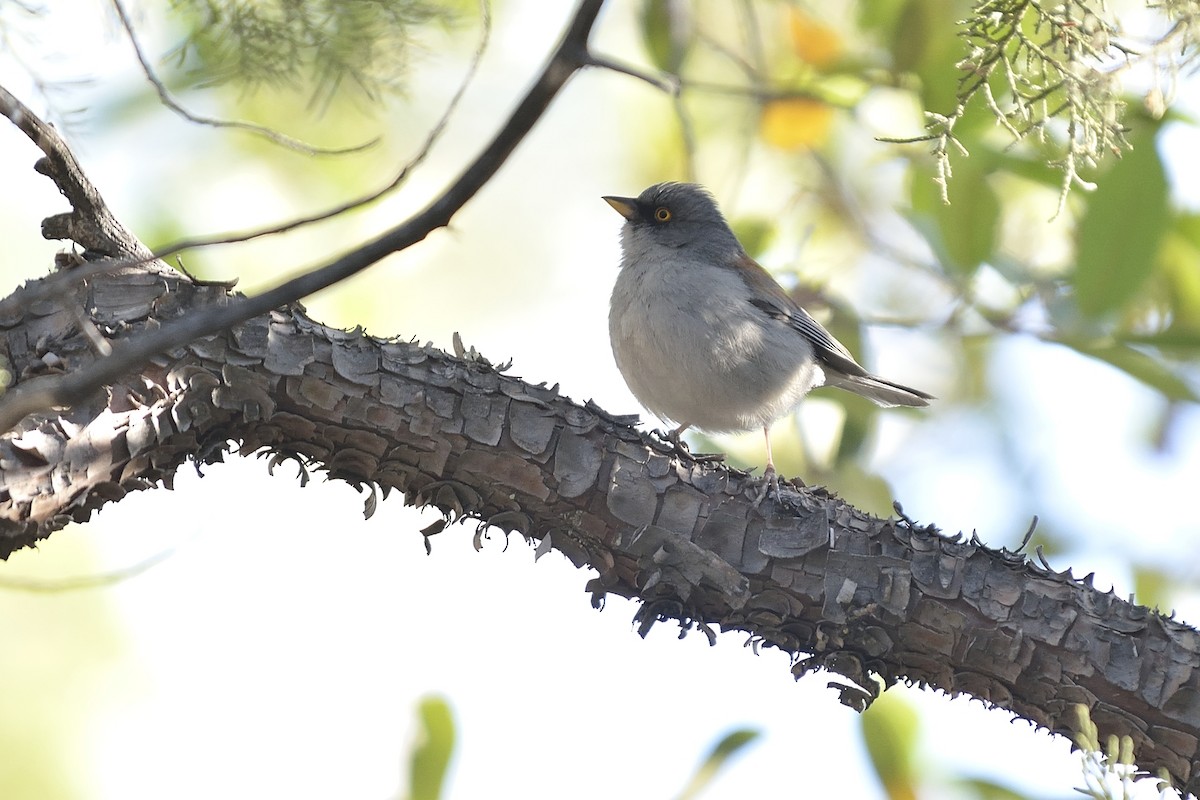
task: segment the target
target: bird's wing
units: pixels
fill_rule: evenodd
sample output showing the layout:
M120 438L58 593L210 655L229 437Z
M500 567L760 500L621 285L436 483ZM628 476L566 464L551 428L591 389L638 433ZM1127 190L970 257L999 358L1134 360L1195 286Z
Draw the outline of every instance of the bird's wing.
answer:
M744 254L739 259L739 272L750 287L755 298L750 302L770 317L783 321L807 340L825 373L825 384L838 387L863 396L882 406L925 406L934 397L927 393L885 380L871 374L858 364L848 350L802 308L795 303L761 266Z
M857 363L850 352L810 315L802 308L798 306L763 268L747 255L743 254L739 260L742 274L756 296L763 299L755 299L750 302L770 316L785 322L802 335L812 346L815 354L820 362L838 372L851 376L862 377L870 374Z

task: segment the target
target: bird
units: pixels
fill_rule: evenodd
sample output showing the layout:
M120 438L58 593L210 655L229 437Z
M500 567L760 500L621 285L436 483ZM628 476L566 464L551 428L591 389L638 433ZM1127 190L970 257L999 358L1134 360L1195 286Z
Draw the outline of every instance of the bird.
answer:
M610 300L609 333L615 363L636 400L663 421L677 426L667 436L675 444L690 427L712 434L762 429L766 446L764 477L779 493L770 438L771 423L791 412L811 390L824 384L850 391L883 406L927 407L933 395L873 375L860 365L849 351L806 311L743 249L711 193L699 184L668 182L652 185L636 197L602 196L625 219L620 236L622 258Z

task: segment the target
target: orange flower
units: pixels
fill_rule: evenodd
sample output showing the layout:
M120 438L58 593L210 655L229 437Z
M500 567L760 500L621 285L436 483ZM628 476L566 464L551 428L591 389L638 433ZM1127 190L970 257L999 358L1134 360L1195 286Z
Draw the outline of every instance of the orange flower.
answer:
M840 58L843 50L842 40L836 30L798 8L793 8L789 14L789 25L794 51L800 59L819 69L823 69L832 65Z
M776 147L786 150L817 147L823 144L828 137L834 109L826 103L810 98L788 98L770 101L763 107L760 122L760 133L764 141Z

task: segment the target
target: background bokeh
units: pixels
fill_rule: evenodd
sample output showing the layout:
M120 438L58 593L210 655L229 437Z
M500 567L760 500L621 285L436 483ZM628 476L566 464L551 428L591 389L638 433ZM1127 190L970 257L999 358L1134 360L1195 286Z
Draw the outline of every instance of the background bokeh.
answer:
M230 457L228 463L181 471L173 489L137 493L0 566L0 798L395 797L401 790L420 697L440 693L453 707L460 737L446 797L674 797L716 739L738 726L763 732L711 785L705 797L1000 797L1069 797L1083 779L1066 743L975 702L896 687L873 710L913 774L886 787L862 744L861 721L816 674L794 683L786 657L723 635L715 646L660 624L642 641L629 623L636 607L615 597L598 613L582 589L589 576L553 552L535 563L531 546L493 534L477 554L466 526L433 537L431 557L418 531L436 518L389 500L366 522L359 493L319 479L302 488L288 464L269 477L264 460ZM1141 254L1162 267L1113 314L1091 317L1069 308L1075 232L1086 213L1081 191L1057 217L1058 189L1042 172L1024 180L1001 157L1008 142L997 139L949 185L954 213L939 208L927 146L884 145L876 138L920 133L922 93L911 85L847 87L848 76L902 54L928 84L937 64L953 86L954 36L918 59L854 13L768 3L759 8L758 71L824 93L815 108L700 92L684 94L696 150L688 159L673 99L642 81L597 68L578 75L513 158L444 231L305 303L318 321L450 346L452 332L519 375L620 414L640 411L615 371L606 336L607 299L619 258L619 218L598 198L689 175L710 186L753 252L878 373L941 397L927 412L879 412L850 398L820 392L776 431L779 466L884 515L895 497L911 517L1014 548L1038 514L1040 544L1055 567L1096 573L1096 584L1196 620L1200 530L1191 504L1200 471L1196 352L1185 348L1125 367L1073 345L1168 312L1184 316L1193 261ZM381 140L361 155L313 159L244 134L195 126L162 109L146 83L108 4L0 5L3 85L59 125L119 218L153 247L186 235L249 229L323 208L379 185L415 152L461 78L478 40L479 13L466 3L453 21L420 28L404 93L376 102L349 91L314 109L307 89L193 88L164 65L186 104L205 113L252 119L324 146ZM184 253L189 271L253 292L341 253L425 205L487 141L546 57L570 12L569 4L509 0L495 4L491 44L445 135L401 191L355 214L278 237ZM31 170L38 151L7 124L0 126L0 234L4 291L49 271L58 244L39 239L40 219L64 209L55 187ZM1165 165L1172 214L1197 213L1197 129L1179 117L1133 128ZM734 83L746 70L727 50L746 41L733 5L696 4L702 42L686 65L697 81ZM651 71L655 39L639 2L612 0L593 37L596 50ZM149 5L132 7L142 42L156 58L181 40L180 24ZM727 450L738 464L762 464L759 435L693 441L697 448ZM984 257L964 267L956 232L990 225ZM1197 111L1186 82L1176 98L1184 112Z

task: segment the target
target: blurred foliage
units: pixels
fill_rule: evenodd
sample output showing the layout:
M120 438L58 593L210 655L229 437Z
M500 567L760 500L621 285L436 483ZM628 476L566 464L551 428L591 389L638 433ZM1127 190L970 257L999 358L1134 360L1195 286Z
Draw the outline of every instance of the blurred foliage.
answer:
M444 796L446 775L453 753L457 734L450 705L443 697L427 696L419 702L417 710L419 724L418 737L410 757L410 783L406 800L440 800ZM719 739L705 756L681 793L677 796L679 800L692 800L701 796L732 760L760 738L760 732L754 729L738 728L727 733Z
M443 698L429 695L420 701L417 709L419 724L417 741L413 748L410 759L408 800L439 800L443 795L445 778L454 750L456 739L456 730L452 712L448 702Z
M760 737L760 732L754 729L740 728L728 733L719 740L701 763L685 788L678 796L678 800L691 800L700 796L732 758Z
M1148 607L1157 609L1166 614L1174 614L1171 608L1172 582L1163 571L1147 567L1137 567L1134 571L1134 593L1140 603Z
M1170 207L1168 174L1156 149L1171 78L1195 56L1192 20L1200 4L1172 1L1150 12L1167 32L1141 43L1128 38L1113 11L1086 3L1035 4L1010 0L898 0L830 6L761 3L698 4L669 0L642 0L638 19L646 58L678 81L683 172L703 179L716 168L747 174L756 162L769 158L811 194L795 207L795 218L828 212L872 250L892 248L877 239L876 198L851 185L837 162L854 136L903 139L904 129L920 125L919 109L930 115L932 129L907 140L933 142L932 158L918 146L891 146L886 155L907 163L907 207L902 219L929 249L884 253L923 272L937 301L914 313L897 291L887 308L915 325L966 335L1029 333L1115 366L1174 400L1194 401L1196 377L1188 369L1200 350L1200 226L1195 215ZM192 84L207 86L235 81L243 93L267 87L310 85L322 103L341 97L346 83L371 96L402 86L414 26L467 13L467 6L414 0L285 0L250 4L225 0L172 0L184 29L175 56ZM1048 235L1061 239L1063 259L1051 264L1014 230L1035 190L1061 193L1058 209L1046 208L1043 215L1063 217ZM787 242L788 218L767 217L759 210L733 223L756 256ZM836 464L857 456L872 437L875 410L838 398L849 418L842 430L854 438L838 448ZM1129 113L1121 82L1144 63L1153 67L1144 99L1153 114ZM909 110L874 125L862 117L863 109L880 102ZM1063 193L1069 185L1085 186L1084 172L1097 191ZM979 281L998 277L1000 291L981 291ZM672 160L667 143L654 149L659 163Z
M8 800L64 800L94 796L78 760L81 745L92 734L91 725L96 712L118 701L129 687L146 679L123 662L129 645L114 615L112 597L98 591L32 591L18 582L0 586L0 636L7 645L0 649L0 681L6 686L0 719L0 796ZM20 570L31 584L57 582L61 575L90 575L101 567L82 528L72 526L56 535L77 544L19 551L4 565L9 570Z
M773 221L764 217L743 217L731 222L735 234L749 255L756 258L769 247L776 232L776 227Z
M893 690L882 694L860 717L860 730L869 761L888 800L915 800L920 797L943 796L977 800L1028 800L1028 796L1003 782L988 777L942 774L921 765L919 746L922 736L921 719L917 711L900 692Z
M821 146L829 134L833 119L833 109L825 102L803 97L792 97L767 101L763 108L760 124L762 137L766 142L786 151Z
M676 73L682 68L691 44L691 38L685 25L681 24L685 17L686 11L684 4L676 0L653 0L643 3L640 18L643 45L647 56L655 67L665 72Z
M1089 3L1037 4L1005 0L898 0L840 5L747 3L734 6L644 0L641 21L647 58L680 85L687 126L703 133L696 144L679 141L695 175L773 173L776 182L798 187L776 205L790 204L787 214L769 218L757 207L731 220L756 258L775 259L796 241L798 227L820 223L814 236L807 227L791 256L806 265L796 296L858 354L871 320L832 299L846 267L862 264L862 250L880 254L900 268L870 272L883 318L937 334L942 345L957 352L961 373L976 376L977 388L945 400L986 401L990 348L972 345L1013 334L1031 336L1111 365L1174 401L1195 402L1200 381L1200 226L1196 213L1172 205L1170 171L1158 151L1159 138L1168 125L1192 124L1165 113L1175 76L1194 61L1197 3L1170 3L1126 11L1141 17L1126 27L1111 8ZM835 392L827 395L846 415L830 467L844 470L874 438L876 409ZM905 170L900 192L854 183L864 151L867 159L892 160ZM922 112L933 126L925 134L904 138L904 128L920 123ZM1130 29L1165 30L1140 42L1118 32ZM1143 87L1141 99L1124 93L1124 82ZM837 260L822 278L814 264Z
M882 694L861 716L861 731L869 759L889 800L914 800L918 795L918 780L916 764L916 748L919 730L919 721L916 711L895 692Z
M1119 40L1117 26L1101 3L1082 2L1047 4L1008 0L981 0L960 23L967 54L956 65L960 73L951 110L926 105L929 133L921 138L934 142L940 184L944 192L949 177L951 145L966 154L969 150L955 131L961 121L968 120L967 108L973 101L984 106L995 123L1005 129L1016 142L1032 136L1063 154L1054 162L1063 172L1063 199L1071 186L1080 182L1079 171L1129 147L1121 119L1126 105L1120 95L1121 72L1132 62L1135 51ZM1056 119L1066 120L1065 136L1049 132L1048 127Z
M1132 149L1106 172L1080 221L1078 233L1077 266L1072 286L1081 311L1093 319L1117 310L1130 298L1136 296L1153 272L1168 225L1167 198L1168 187L1163 165L1154 144L1157 126L1148 123L1133 130L1137 138L1131 141Z
M450 16L449 4L414 0L272 0L268 2L244 2L240 0L172 0L172 8L185 26L185 38L172 55L192 85L203 86L232 83L248 88L266 85L276 88L312 83L314 101L323 105L348 83L370 97L402 88L412 46L411 31L414 26Z

